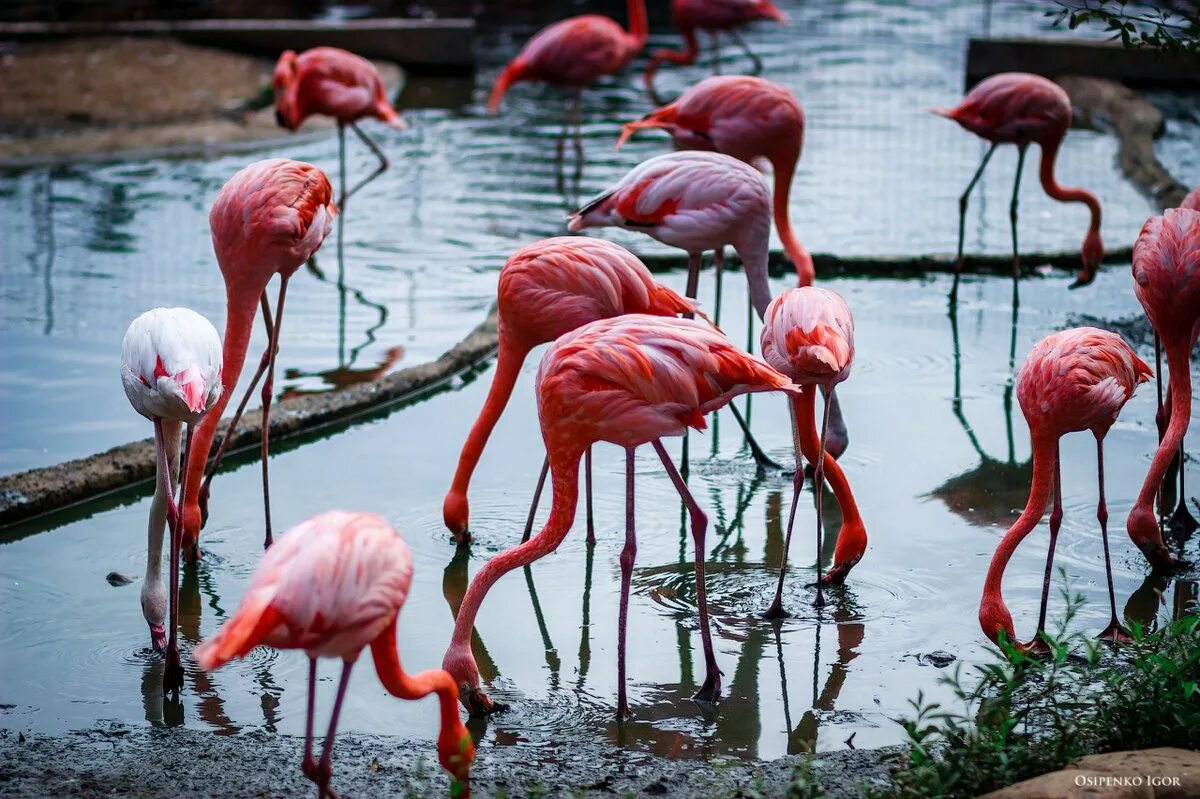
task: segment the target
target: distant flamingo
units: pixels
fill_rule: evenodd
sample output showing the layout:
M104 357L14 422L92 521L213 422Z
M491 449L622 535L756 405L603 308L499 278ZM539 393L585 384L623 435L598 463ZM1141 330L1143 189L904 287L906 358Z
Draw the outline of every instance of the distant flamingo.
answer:
M332 188L324 172L309 164L284 158L254 162L234 175L219 192L209 215L213 244L226 287L226 322L224 346L223 392L214 410L199 426L195 443L197 455L188 463L184 484L188 500L184 507L183 545L190 560L199 557L198 540L203 507L207 508L208 482L201 491L200 484L218 423L241 374L256 313L261 304L265 322L271 318L265 288L277 273L280 279L275 319L267 324L269 340L250 390L265 371L267 377L262 389L261 447L265 524L265 547L272 542L269 493L269 416L277 350L288 280L319 248L330 230L338 209L332 204ZM228 428L233 431L248 399L248 392ZM222 451L229 439L228 434L220 447Z
M174 497L180 457L180 424L187 426L183 465L189 464L193 425L216 403L221 393L221 342L214 327L202 316L186 308L158 308L143 313L130 324L122 344L121 377L126 396L136 411L154 423L156 451L156 488L149 515L146 574L141 593L142 611L149 626L153 649L166 652L164 690L177 692L183 688L183 673L177 644L180 543L180 516ZM169 594L170 633L168 642L165 627L168 599L161 574L164 523L169 523L171 531L170 551L171 587ZM186 496L181 492L180 505Z
M644 0L627 0L629 27L628 33L609 17L592 14L571 17L545 27L531 38L520 52L497 77L488 101L488 113L496 113L505 94L515 82L538 81L573 89L573 98L569 118L575 122L576 150L581 148L579 114L582 91L604 75L613 74L625 68L644 47L647 36L647 18Z
M963 257L966 209L969 197L997 146L1008 142L1018 146L1018 162L1010 208L1010 218L1013 256L1014 302L1016 298L1016 282L1021 274L1017 236L1017 211L1020 180L1027 148L1033 142L1041 147L1040 182L1047 195L1059 201L1084 203L1090 211L1091 220L1081 248L1082 268L1072 288L1092 283L1103 258L1104 250L1100 234L1101 206L1095 195L1083 189L1064 188L1057 183L1054 173L1055 158L1071 123L1071 104L1067 93L1059 86L1046 78L1026 73L1001 73L985 79L975 86L958 106L948 109L936 109L935 113L953 120L969 131L992 143L959 201L959 231L954 283L950 295L951 304L956 302Z
M761 320L771 299L768 269L768 251L771 216L770 190L762 174L744 162L719 152L681 151L650 158L626 174L619 182L570 215L569 230L611 226L640 231L665 244L685 250L689 256L689 272L685 294L694 299L697 294L699 274L704 251L713 250L717 255L717 278L719 282L723 247L731 244L741 258L754 308ZM746 434L756 461L762 468L782 468L768 458L754 440L736 407L729 405ZM839 456L846 446L845 428L835 410L834 435L830 450Z
M660 128L671 134L677 146L692 150L710 150L728 155L750 164L759 158L767 158L774 171L773 213L775 224L785 251L794 264L801 286L811 285L814 277L812 257L795 237L788 214L788 203L792 181L802 149L805 119L801 105L792 93L781 85L761 78L745 76L714 76L696 83L673 102L649 114L641 120L624 124L617 148L639 129Z
M601 240L579 237L554 237L520 249L509 258L500 274L498 292L498 351L496 372L483 408L464 444L452 485L443 503L444 522L460 544L469 539L469 505L467 495L468 483L491 433L506 405L528 352L588 323L633 312L667 316L695 312L695 304L656 282L639 259L621 246ZM588 540L594 541L591 495L591 453L589 448L586 461ZM534 498L535 509L550 465L546 459ZM528 539L534 515L531 508L523 541Z
M529 564L555 550L570 530L578 501L579 461L589 445L601 440L626 448L626 542L620 558L622 577L618 638L618 716L628 714L625 690L625 637L629 590L636 548L633 507L634 450L642 444L651 443L690 513L695 550L696 594L707 676L695 698L712 702L720 693L720 677L710 635L704 573L706 518L660 442L663 436L682 436L688 427L704 429L704 416L746 392L776 390L798 393L787 379L760 360L737 349L719 331L699 321L635 314L597 321L559 338L542 357L537 384L539 415L550 464L553 489L552 508L546 525L530 540L492 558L473 578L460 608L443 665L458 683L463 704L475 715L496 709L481 687L479 673L470 644L475 617L488 590L504 573Z
M767 311L761 338L763 360L804 388L802 395L793 399L796 467L794 479L794 495L786 533L775 598L766 613L767 618L781 618L787 615L782 606L782 592L792 531L804 472L800 465L801 451L814 468L814 491L817 501L817 586L816 607L823 607L822 585L842 582L864 553L867 541L866 532L847 479L835 459L825 457L825 441L835 387L848 378L854 356L853 317L841 294L824 288L803 287L786 290L773 300ZM842 511L842 526L838 536L833 569L823 580L821 572L824 474L829 469L830 481ZM821 435L817 439L814 415L815 385L825 388L825 405Z
M644 79L646 90L654 97L653 80L659 65L665 61L686 66L695 62L699 52L696 30L704 31L712 35L714 52L714 67L719 67L716 61L719 34L723 32L728 34L753 62L755 74L762 71L762 63L741 38L737 31L739 27L760 20L772 20L786 24L786 16L768 0L672 0L672 13L675 24L684 38L685 50L679 51L660 49L651 53Z
M204 670L214 670L262 645L283 649L303 649L310 660L303 773L318 786L320 796L337 796L329 786L334 738L351 671L363 649L370 645L377 675L387 692L402 699L415 700L436 693L442 716L437 746L439 762L464 789L453 796L469 796L469 771L474 755L474 744L458 713L458 690L448 673L437 668L409 676L402 669L397 651L396 624L411 584L413 565L409 547L385 519L373 514L330 511L312 517L286 532L262 559L236 611L216 634L196 649L196 658ZM342 658L342 673L320 761L313 757L313 733L318 656Z
M984 633L995 642L1002 631L1010 642L1023 649L1041 652L1055 545L1063 516L1059 440L1068 433L1090 430L1096 438L1099 494L1097 516L1101 529L1112 619L1100 636L1116 641L1128 637L1117 617L1107 533L1107 513L1104 488L1103 439L1138 385L1147 381L1153 373L1124 340L1114 333L1082 326L1052 334L1035 344L1017 376L1017 396L1031 432L1033 467L1031 490L1024 510L999 543L988 569L978 618ZM1012 619L1001 593L1001 583L1006 566L1017 546L1041 522L1053 487L1054 505L1050 520L1050 536L1037 631L1031 643L1022 645L1017 642Z
M277 122L291 131L297 130L308 116L319 115L333 117L338 123L340 184L337 205L344 208L348 198L387 169L390 164L379 146L358 127L357 122L365 118L375 118L399 130L404 130L407 126L388 100L382 78L374 65L366 59L342 49L330 47L316 47L298 54L290 49L282 53L275 67L273 79ZM346 186L345 129L348 125L379 159L379 167L347 193Z
M1192 400L1190 357L1200 334L1200 210L1170 209L1146 222L1134 246L1132 269L1135 282L1134 290L1166 352L1169 373L1168 400L1163 407L1166 427L1145 481L1127 521L1128 534L1156 568L1169 568L1175 564L1163 542L1152 505L1171 461L1179 452L1181 489L1177 511L1191 518L1186 509L1182 486L1185 466L1181 448L1189 425Z

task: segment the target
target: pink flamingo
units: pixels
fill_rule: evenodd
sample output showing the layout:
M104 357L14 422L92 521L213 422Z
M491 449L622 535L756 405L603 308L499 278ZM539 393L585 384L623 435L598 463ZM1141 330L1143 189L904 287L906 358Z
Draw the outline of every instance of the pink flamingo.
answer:
M772 165L774 176L773 209L774 221L785 251L794 264L801 286L811 285L814 277L812 257L795 237L788 214L788 202L792 182L803 145L804 115L801 105L788 89L772 81L750 76L714 76L696 83L673 102L652 112L640 120L624 124L617 148L638 130L652 128L666 129L680 149L717 151L752 165L757 158L766 158Z
M1156 568L1170 568L1176 563L1164 545L1153 507L1154 500L1172 459L1180 454L1180 507L1186 516L1182 484L1185 465L1181 456L1183 441L1189 425L1192 396L1190 373L1190 356L1200 335L1200 211L1180 208L1168 210L1145 223L1134 246L1132 269L1135 282L1134 290L1166 352L1169 373L1167 402L1163 407L1167 427L1152 462L1146 479L1127 520L1127 533Z
M1099 494L1097 517L1101 528L1112 620L1100 636L1116 641L1128 637L1117 618L1107 532L1107 513L1104 488L1103 439L1138 385L1147 381L1153 372L1117 334L1089 327L1081 327L1055 333L1036 343L1017 375L1017 396L1030 429L1032 444L1033 475L1029 498L1023 512L998 545L987 572L978 618L984 633L995 642L1002 631L1010 642L1024 650L1045 651L1045 621L1055 545L1063 516L1059 440L1068 433L1090 430L1096 438ZM1014 550L1043 518L1053 486L1054 504L1050 519L1050 538L1036 635L1029 644L1017 644L1012 619L1001 593L1002 576Z
M651 53L644 79L646 90L654 96L653 80L659 65L666 61L681 65L695 64L699 51L696 30L704 31L712 35L715 68L719 68L717 57L719 33L727 33L752 61L755 74L762 71L762 63L741 38L736 29L758 20L771 20L786 24L787 17L768 0L672 0L672 13L675 24L684 38L685 50L658 49Z
M1200 211L1200 187L1197 187L1189 193L1179 207L1185 209L1196 211Z
M412 583L413 561L408 545L386 520L373 514L330 510L306 520L282 535L277 544L264 555L238 607L217 633L198 647L195 656L203 669L212 671L262 645L283 649L303 649L310 660L303 773L318 786L320 796L337 796L329 786L334 738L352 667L369 644L377 674L386 691L402 699L414 700L437 694L442 723L437 744L439 762L464 789L451 795L469 797L469 771L474 755L474 744L459 715L457 686L441 668L410 675L402 670L396 646L396 624ZM318 657L339 657L343 661L341 677L320 760L314 760L312 744Z
M948 109L936 109L935 113L953 120L969 131L992 143L959 201L958 244L954 282L950 295L951 304L955 303L963 259L966 209L969 197L997 146L1006 143L1017 144L1018 162L1010 208L1010 218L1013 256L1014 302L1020 270L1017 230L1018 194L1026 150L1032 142L1041 147L1040 182L1047 195L1059 201L1084 203L1090 211L1091 220L1081 248L1082 268L1072 288L1092 283L1103 258L1104 250L1100 234L1101 206L1095 195L1083 189L1065 188L1057 183L1054 172L1055 158L1071 123L1071 105L1068 95L1060 86L1041 76L1025 73L1001 73L987 78L975 86L958 106Z
M504 573L529 564L555 550L571 528L578 500L578 464L585 450L596 441L606 441L626 449L626 542L620 558L622 577L618 639L618 716L629 713L625 693L625 633L630 583L636 550L633 498L634 452L642 444L651 443L690 513L695 550L696 591L707 676L695 698L712 702L720 693L720 673L714 656L709 625L704 572L706 518L660 442L663 436L682 436L687 428L704 429L704 415L730 402L736 395L756 391L780 390L794 394L798 391L787 379L760 360L737 349L718 331L700 321L634 314L597 321L559 338L543 356L538 374L537 391L542 431L551 465L552 507L547 523L534 538L492 558L474 577L462 602L443 666L457 681L463 703L473 714L489 713L496 708L481 688L479 673L470 644L475 617L488 590Z
M154 423L156 451L156 488L149 513L146 573L140 597L143 614L149 626L153 649L166 652L164 690L177 692L183 688L183 672L177 644L180 521L174 497L180 457L180 425L186 425L185 467L189 459L193 426L216 403L221 393L221 342L213 325L202 316L186 308L157 308L141 314L130 324L122 343L121 379L127 398L136 411ZM170 563L171 585L169 596L170 632L168 641L164 623L169 599L161 575L161 557L165 522L171 529Z
M569 118L575 122L576 149L581 148L579 114L582 91L604 75L614 74L625 68L644 47L647 36L647 18L644 0L627 0L629 27L628 33L609 17L592 14L576 16L549 25L533 36L496 79L488 101L488 113L496 113L505 94L515 82L537 81L568 87L574 91Z
M219 421L244 365L257 306L261 306L269 340L257 372L228 429L233 431L259 378L266 372L262 393L261 450L265 524L265 547L272 542L269 491L269 417L276 357L288 280L319 248L330 231L337 212L329 180L320 168L284 158L254 162L234 175L219 192L209 215L213 244L226 287L226 323L224 339L223 392L214 411L205 418L195 433L196 458L190 459L186 469L183 544L190 560L199 558L198 538L202 520L202 505L206 511L209 482L200 485ZM275 274L281 278L273 323L265 289ZM215 458L218 462L230 438L227 434Z
M763 360L803 388L802 395L793 399L796 469L794 475L794 495L786 533L775 598L765 615L769 618L781 618L787 615L782 606L782 592L792 531L804 472L800 466L801 452L814 466L814 491L817 501L817 585L816 607L824 606L823 584L840 584L866 551L867 535L847 479L835 460L824 456L831 404L836 386L848 378L854 356L853 317L841 294L824 288L804 287L784 290L768 307L761 338ZM824 475L827 469L843 518L836 545L833 570L822 578L823 498ZM821 433L818 440L815 428L815 385L825 389L825 406Z
M380 147L358 127L357 122L365 118L375 118L399 130L404 130L407 126L388 100L382 78L374 65L366 59L342 49L330 47L316 47L298 54L290 49L282 53L275 67L273 78L277 122L290 131L296 131L307 117L317 115L333 117L338 125L340 180L338 206L343 208L348 198L387 169L390 164ZM379 159L378 168L347 193L346 189L345 129L348 125Z
M467 438L443 510L445 524L461 545L469 539L469 506L467 494L470 479L490 435L510 397L521 368L530 351L588 323L633 312L667 316L695 312L695 304L656 282L642 262L625 248L606 241L580 237L554 237L520 249L509 258L500 273L497 302L499 343L496 372L483 408ZM591 494L591 452L588 448L586 462L588 541L594 542ZM535 510L550 466L547 457L539 479L523 540L529 538Z

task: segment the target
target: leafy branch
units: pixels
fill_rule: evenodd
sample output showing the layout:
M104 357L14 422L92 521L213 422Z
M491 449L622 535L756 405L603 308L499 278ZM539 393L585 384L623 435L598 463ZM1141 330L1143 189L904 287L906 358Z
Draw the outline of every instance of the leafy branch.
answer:
M1120 41L1124 47L1146 49L1168 54L1200 54L1200 3L1189 0L1165 0L1154 5L1143 3L1131 3L1126 0L1054 0L1057 8L1046 12L1056 26L1065 26L1073 30L1084 25L1102 25L1112 41Z

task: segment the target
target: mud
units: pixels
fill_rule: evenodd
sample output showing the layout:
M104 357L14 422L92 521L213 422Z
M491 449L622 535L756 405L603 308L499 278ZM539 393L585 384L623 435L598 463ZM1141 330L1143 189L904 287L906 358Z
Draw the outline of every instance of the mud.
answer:
M91 797L134 794L149 799L240 796L265 797L306 795L315 792L299 771L304 739L259 732L227 737L181 728L138 728L116 724L59 737L25 736L13 730L0 731L0 795L8 797ZM786 797L793 770L806 756L790 756L767 762L715 759L702 763L628 751L597 743L575 742L555 748L525 744L487 747L478 752L472 775L472 797L601 797L650 796L667 798ZM333 787L343 796L448 797L449 781L437 765L433 745L390 736L339 735L335 746ZM885 782L900 753L899 747L879 750L843 750L819 755L813 764L829 798L858 797L860 784Z

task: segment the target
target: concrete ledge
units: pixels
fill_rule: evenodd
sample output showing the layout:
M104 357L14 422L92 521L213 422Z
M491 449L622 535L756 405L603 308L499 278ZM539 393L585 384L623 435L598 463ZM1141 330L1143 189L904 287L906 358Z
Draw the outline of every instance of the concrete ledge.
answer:
M1051 78L1063 74L1082 74L1122 81L1130 85L1190 88L1200 87L1200 57L1184 55L1163 55L1148 50L1123 48L1118 42L1055 38L1007 38L1003 39L970 39L968 46L966 76L966 89L991 74L1014 71L1032 72Z
M473 19L418 20L394 18L340 21L335 23L301 20L235 20L149 21L106 23L50 23L36 22L0 24L0 40L38 40L99 35L172 36L188 42L215 46L273 58L286 49L300 50L322 45L340 47L370 58L392 61L409 67L434 69L471 70L475 64L475 23Z

